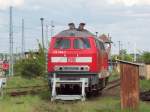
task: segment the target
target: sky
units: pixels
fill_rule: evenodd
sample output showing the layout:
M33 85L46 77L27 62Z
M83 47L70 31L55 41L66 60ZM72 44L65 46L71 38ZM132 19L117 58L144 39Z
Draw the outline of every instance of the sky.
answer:
M44 19L44 30L45 40L47 39L46 34L46 24L50 26L52 20L55 27L54 28L54 35L60 31L68 28L67 24L71 22L75 23L77 28L80 22L86 22L86 28L94 33L97 32L100 34L107 34L109 33L112 38L113 43L112 48L112 53L118 53L118 41L121 41L121 46L123 49L127 49L128 52L132 53L135 49L138 53L142 51L150 51L150 46L149 48L150 40L149 36L150 34L150 4L150 0L0 0L0 52L9 53L9 7L13 5L13 26L14 48L14 52L21 52L21 22L23 17L25 24L25 47L26 51L33 50L37 49L38 40L41 41L41 27L40 18L43 17ZM49 39L51 35L51 29L49 26L48 34Z

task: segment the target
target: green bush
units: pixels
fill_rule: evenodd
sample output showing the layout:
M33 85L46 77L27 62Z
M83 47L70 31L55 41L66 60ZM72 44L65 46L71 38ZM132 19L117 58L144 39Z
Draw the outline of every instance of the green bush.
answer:
M144 63L149 64L150 64L150 52L145 51L142 55L141 57L144 62Z
M127 53L126 49L122 49L121 51L120 49L120 55L113 55L111 56L112 60L112 61L116 61L116 59L127 61L132 62L133 60L133 56L132 55Z
M17 75L21 75L22 76L31 78L32 77L43 76L45 73L45 66L46 68L45 63L45 56L44 51L40 44L39 45L39 49L38 54L36 54L32 52L29 53L29 57L27 58L22 59L17 61L14 67L15 71L16 76Z
M16 63L14 69L15 67L15 71L16 75L20 75L31 78L32 77L40 76L44 74L44 66L40 63L39 63L38 59L25 59L21 60Z

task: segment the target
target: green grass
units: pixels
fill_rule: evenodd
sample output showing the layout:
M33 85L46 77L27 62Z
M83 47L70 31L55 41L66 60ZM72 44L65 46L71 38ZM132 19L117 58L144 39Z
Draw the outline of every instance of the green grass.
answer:
M102 111L109 112L115 112L117 109L119 112L120 108L119 109L120 102L118 98L105 97L99 98L97 98L93 99L95 100L91 100L84 102L66 102L68 103L58 102L52 103L47 99L49 98L48 95L46 100L46 97L42 97L43 95L44 94L40 94L35 96L27 95L29 96L14 97L10 97L8 96L4 98L4 99L0 101L0 110L3 110L3 112L104 112ZM47 94L46 92L45 95Z
M118 72L114 70L113 70L110 77L109 76L109 81L113 81L114 80L120 78L120 76Z
M150 80L140 80L140 88L143 92L144 91L150 90Z
M127 110L121 111L120 106L120 99L117 97L102 97L91 99L85 102L65 102L55 102L53 103L49 101L49 97L46 95L49 95L45 92L38 95L32 96L30 95L18 97L10 97L8 96L4 98L4 99L0 101L0 110L2 110L2 112L132 112ZM141 101L139 112L148 112L150 111L149 104L142 102Z
M7 87L11 88L16 87L32 86L36 85L39 86L37 85L47 84L47 81L42 78L41 77L28 79L29 78L24 78L20 76L14 76L16 77L12 77L8 78L7 83Z
M15 97L10 97L8 94L4 96L5 97L1 100L0 101L0 112L132 112L128 110L121 111L120 106L120 100L119 96L106 96L104 95L100 97L96 97L87 99L87 101L83 102L80 101L76 102L50 102L50 94L49 90L41 90L43 91L39 91L39 93L35 95L30 95ZM34 85L39 85L47 83L46 81L40 78L36 79L27 79L20 77L14 77L8 80L8 87L16 87ZM149 103L144 102L140 102L140 105L139 112L150 112L150 110ZM150 81L146 82L142 81L142 87L146 85L147 88L148 86L148 84L146 84Z
M0 102L0 110L2 110L4 112L32 112L32 110L35 104L40 101L38 97L39 96L26 96L13 98L8 96L6 97L2 100Z

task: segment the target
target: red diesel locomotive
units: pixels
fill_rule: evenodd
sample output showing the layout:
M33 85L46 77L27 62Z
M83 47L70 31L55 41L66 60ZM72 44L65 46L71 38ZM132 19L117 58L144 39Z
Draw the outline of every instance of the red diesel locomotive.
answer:
M52 100L59 99L63 99L61 95L61 97L57 97L56 98L57 94L61 94L66 95L71 94L81 93L81 97L85 97L88 94L101 91L106 85L108 80L109 75L108 68L108 54L105 49L103 41L99 39L93 34L84 28L85 24L84 23L80 23L79 27L75 29L75 25L72 23L69 24L69 29L63 31L56 35L51 38L50 46L48 50L48 70L49 76L50 86L52 89ZM68 93L68 91L70 92L72 93Z

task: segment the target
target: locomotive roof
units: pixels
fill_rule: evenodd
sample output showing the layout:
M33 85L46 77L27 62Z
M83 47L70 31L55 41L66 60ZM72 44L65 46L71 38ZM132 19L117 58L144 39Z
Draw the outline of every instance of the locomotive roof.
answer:
M89 37L90 36L95 37L95 35L89 31L85 29L80 31L81 30L75 29L70 29L62 31L55 36L57 37L67 37L71 36L82 37Z

